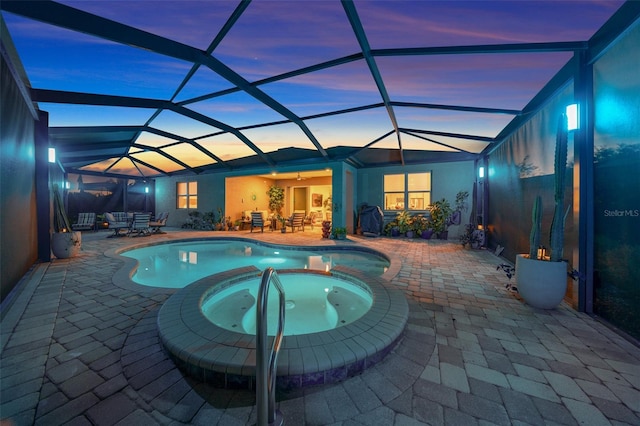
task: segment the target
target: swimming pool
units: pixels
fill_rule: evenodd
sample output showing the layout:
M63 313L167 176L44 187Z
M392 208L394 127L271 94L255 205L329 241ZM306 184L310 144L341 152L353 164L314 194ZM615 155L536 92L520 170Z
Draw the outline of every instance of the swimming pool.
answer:
M371 290L365 283L326 275L314 274L288 274L280 276L286 299L285 304L286 316L284 336L316 333L348 325L364 315L370 308L373 302ZM211 294L202 301L201 310L207 319L214 324L227 330L252 335L256 335L256 325L257 293L260 286L260 277L254 277L223 288ZM268 299L267 312L268 335L276 335L279 299L275 296Z
M261 270L271 266L277 270L288 269L307 269L328 271L339 265L350 267L379 277L389 268L389 260L382 254L369 249L358 247L339 248L335 246L306 248L258 243L252 240L215 238L202 240L188 240L157 244L120 252L120 255L137 260L138 266L131 278L134 282L142 285L165 288L182 288L204 277L232 269L248 266L254 266Z

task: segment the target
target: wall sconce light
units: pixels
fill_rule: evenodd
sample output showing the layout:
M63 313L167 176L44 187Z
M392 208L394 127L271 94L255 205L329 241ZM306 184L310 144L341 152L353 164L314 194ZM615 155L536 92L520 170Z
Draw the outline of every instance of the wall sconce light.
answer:
M55 163L56 161L56 152L55 148L51 147L49 147L48 150L48 159L49 163Z
M571 104L566 107L567 125L567 131L577 130L579 127L578 108L578 104Z
M70 189L70 183L69 181L65 181L65 189L68 189L66 190Z
M149 192L149 187L147 186L145 186L145 193L148 194Z
M480 178L484 178L485 174L485 170L484 166L480 166L478 170L478 177Z

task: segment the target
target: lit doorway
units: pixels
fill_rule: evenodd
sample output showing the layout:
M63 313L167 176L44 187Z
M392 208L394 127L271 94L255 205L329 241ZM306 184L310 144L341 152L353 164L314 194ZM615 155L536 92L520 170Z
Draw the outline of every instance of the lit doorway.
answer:
M293 211L303 211L306 213L308 210L307 206L308 206L308 187L294 187L293 190Z

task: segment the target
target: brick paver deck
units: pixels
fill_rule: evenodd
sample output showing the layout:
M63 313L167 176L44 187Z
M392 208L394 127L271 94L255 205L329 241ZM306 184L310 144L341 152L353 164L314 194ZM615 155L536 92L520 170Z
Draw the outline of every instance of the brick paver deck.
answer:
M109 232L84 233L81 256L35 266L3 306L0 346L0 418L16 425L92 424L97 425L147 425L166 424L255 425L255 396L251 391L217 389L185 377L172 363L159 344L156 324L157 312L173 290L160 291L130 284L124 261L113 255L115 247L193 236L234 236L290 244L361 244L383 251L392 258L392 268L386 275L391 285L404 290L409 304L409 322L396 348L381 362L361 374L336 384L300 389L278 395L279 407L287 425L349 424L354 425L485 425L489 424L640 425L640 349L595 320L564 305L550 312L530 308L504 287L508 279L495 268L500 260L488 251L468 250L453 242L351 237L345 242L321 239L318 230L294 233L192 232L175 231L143 238L107 238Z

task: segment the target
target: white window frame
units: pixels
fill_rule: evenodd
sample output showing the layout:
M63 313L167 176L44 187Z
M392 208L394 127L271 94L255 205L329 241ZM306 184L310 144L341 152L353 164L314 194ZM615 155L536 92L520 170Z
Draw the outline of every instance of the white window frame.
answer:
M431 202L432 178L432 171L425 171L423 172L401 173L391 173L383 175L383 210L387 212L401 211L404 210L415 212L428 211L428 207ZM390 178L393 176L403 176L403 185L397 187L387 188L385 181L386 176ZM411 181L412 175L428 175L426 184L416 187L415 182ZM394 197L395 201L390 202ZM420 195L412 197L410 195Z
M198 205L197 201L198 195L197 181L181 181L176 183L176 209L197 209ZM184 190L182 189L184 186Z

